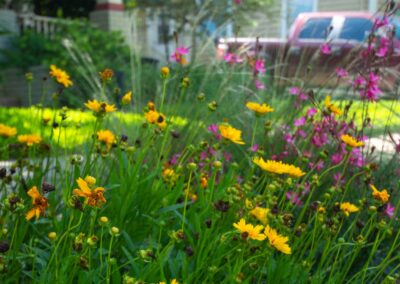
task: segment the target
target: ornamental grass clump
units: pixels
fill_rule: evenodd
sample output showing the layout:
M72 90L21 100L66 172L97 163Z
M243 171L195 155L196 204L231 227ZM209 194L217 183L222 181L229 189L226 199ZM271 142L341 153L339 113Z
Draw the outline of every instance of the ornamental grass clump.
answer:
M390 53L390 49L375 28L388 25L390 13L388 9L370 33L366 45L359 56L367 66L354 71L351 62L338 68L332 76L347 86L353 101L337 99L334 91L323 86L313 87L306 82L284 89L272 84L268 77L274 68L258 51L229 50L223 62L213 63L206 69L189 60L197 49L185 47L178 42L167 63L149 75L152 95L141 98L141 92L148 90L149 84L122 89L117 92L111 88L118 74L109 68L95 72L95 82L100 90L87 100L81 101L81 110L60 107L65 88L77 88L73 73L50 66L51 75L59 86L56 95L44 92L43 98L59 98L26 109L0 108L0 283L325 283L395 283L400 281L400 238L399 205L400 175L398 99L380 100L386 94L379 86L386 73L373 65ZM328 41L312 57L327 63L336 54ZM374 146L374 141L387 134L386 145ZM140 78L143 69L137 68L131 76Z

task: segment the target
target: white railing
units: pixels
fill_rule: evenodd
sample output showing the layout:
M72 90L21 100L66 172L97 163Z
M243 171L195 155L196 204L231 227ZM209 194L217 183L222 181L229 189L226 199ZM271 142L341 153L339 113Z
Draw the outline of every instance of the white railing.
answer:
M34 31L47 37L52 37L53 34L56 33L60 26L68 23L70 21L51 17L40 16L32 14L18 14L18 23L20 28L20 32L22 33L27 30Z

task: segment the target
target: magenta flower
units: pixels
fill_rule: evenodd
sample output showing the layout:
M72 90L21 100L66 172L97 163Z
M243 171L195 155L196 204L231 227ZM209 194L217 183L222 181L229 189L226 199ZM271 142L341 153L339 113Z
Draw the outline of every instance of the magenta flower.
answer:
M229 52L224 56L225 63L226 62L230 64L236 64L234 63L238 64L243 62L243 60L237 55L233 53Z
M293 191L288 191L286 194L286 198L292 202L292 204L296 205L297 206L301 206L302 204L302 202L299 196L299 194Z
M265 88L264 84L258 80L256 78L255 83L255 85L256 89L260 90L264 90Z
M374 27L375 29L379 29L381 27L389 25L389 20L387 16L384 16L382 20L382 18L376 18L374 23Z
M336 74L338 78L343 78L348 76L348 72L343 68L336 68Z
M307 114L306 112L307 117L311 118L312 117L318 112L316 108L310 108L309 110L308 108Z
M320 48L320 50L321 54L326 55L330 55L332 53L331 48L327 43L323 43Z
M288 134L284 134L284 139L286 142L286 143L290 144L294 144L294 137L292 135Z
M220 140L221 138L221 136L219 132L218 125L214 124L210 124L212 125L208 126L207 130L213 134L217 140Z
M298 95L300 92L300 88L296 87L292 87L289 89L289 93L292 95Z
M256 74L260 73L264 73L266 72L264 60L261 59L257 59L254 66L254 71Z
M335 153L331 156L332 164L335 165L336 165L340 163L343 159L343 155L340 153Z
M243 2L241 0L235 0L235 4L239 5Z
M388 39L385 37L381 37L380 41L380 45L377 52L376 51L375 56L379 57L381 58L386 56L388 52L389 48L389 39Z
M395 210L395 207L390 205L390 203L388 203L386 208L384 212L389 218L393 218Z
M295 119L294 126L299 127L305 124L306 120L306 118L307 117L303 116L302 117L296 120Z
M257 152L259 149L259 145L258 144L254 144L250 149L251 152Z
M182 47L177 47L170 57L170 60L178 63L184 65L182 64L186 64L186 62L185 55L189 54L189 49L185 47L181 46Z
M370 72L368 80L368 82L366 82L366 87L361 90L360 91L360 95L362 99L366 99L370 101L377 101L382 92L378 86L380 79L379 75L374 73L375 72Z

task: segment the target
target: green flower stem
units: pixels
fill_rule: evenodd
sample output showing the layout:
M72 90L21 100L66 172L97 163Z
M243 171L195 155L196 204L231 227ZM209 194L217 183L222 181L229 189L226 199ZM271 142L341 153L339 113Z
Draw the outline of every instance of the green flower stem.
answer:
M168 78L163 78L163 85L162 94L160 107L159 112L162 113L163 107L164 102L166 93L167 79Z
M184 204L184 208L182 220L182 224L181 228L182 232L184 232L184 228L186 213L187 204L188 198L190 187L193 172L194 171L190 170L189 178L186 191L185 199Z

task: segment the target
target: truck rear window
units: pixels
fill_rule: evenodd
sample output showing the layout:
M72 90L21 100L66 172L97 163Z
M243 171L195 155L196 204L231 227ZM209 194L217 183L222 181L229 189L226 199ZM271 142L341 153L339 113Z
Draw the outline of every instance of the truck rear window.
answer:
M332 18L312 18L314 19L309 19L304 25L299 35L299 39L326 39L328 35L329 28L331 24L332 20Z
M364 41L368 35L372 28L372 24L371 20L363 18L346 18L344 22L343 27L338 38L348 40Z

